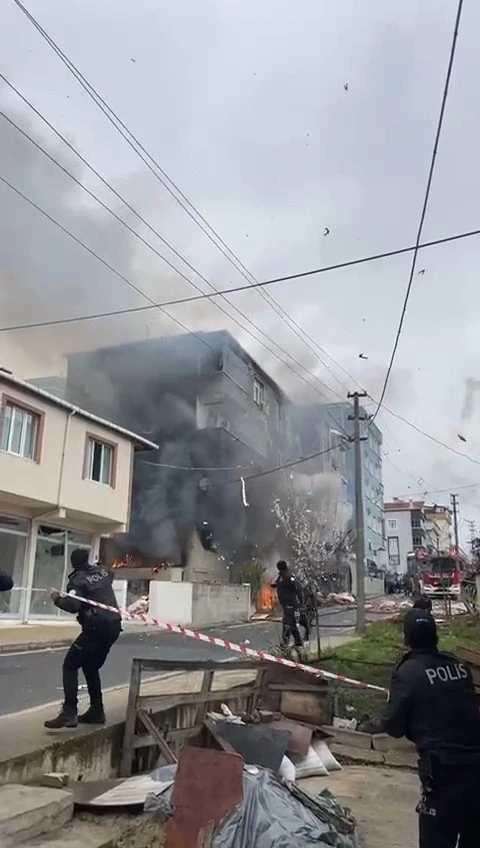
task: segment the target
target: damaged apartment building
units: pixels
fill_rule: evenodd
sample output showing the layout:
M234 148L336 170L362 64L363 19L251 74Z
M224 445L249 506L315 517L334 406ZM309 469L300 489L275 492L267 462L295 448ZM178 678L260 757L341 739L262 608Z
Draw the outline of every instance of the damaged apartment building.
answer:
M266 558L275 541L276 529L271 507L276 485L282 485L281 472L263 477L261 473L303 454L301 440L293 421L292 406L283 392L226 330L165 337L99 349L69 356L65 394L66 399L160 444L159 452L135 455L130 532L113 540L117 557L150 564L188 567L189 580L229 582L235 569L256 553Z

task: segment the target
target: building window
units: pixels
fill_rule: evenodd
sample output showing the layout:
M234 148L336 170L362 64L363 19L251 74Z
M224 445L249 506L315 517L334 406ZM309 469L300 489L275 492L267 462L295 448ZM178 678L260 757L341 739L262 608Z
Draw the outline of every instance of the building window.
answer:
M56 607L51 600L49 590L53 587L65 591L69 572L71 571L70 556L73 550L78 547L90 549L91 543L91 536L81 533L47 525L40 525L38 530L32 584L29 615L34 616L69 616Z
M101 483L109 486L113 486L114 476L114 446L92 437L88 437L86 455L85 468L85 472L84 476L89 480Z
M11 591L0 593L0 617L4 615L19 616L24 583L23 579L27 542L30 526L27 520L10 516L0 515L0 560L2 569L12 577L15 586Z
M395 519L388 519L387 523L389 531L390 530L396 530L397 528L397 520Z
M423 544L422 537L420 536L413 536L413 548L416 549L421 548Z
M263 406L264 402L264 387L263 383L256 378L254 378L253 385L253 398L255 403L259 406Z
M412 529L422 529L422 523L420 519L415 519L412 519L411 523Z
M1 442L1 450L29 459L35 459L38 438L40 417L37 413L9 401L4 404L3 415L3 422Z

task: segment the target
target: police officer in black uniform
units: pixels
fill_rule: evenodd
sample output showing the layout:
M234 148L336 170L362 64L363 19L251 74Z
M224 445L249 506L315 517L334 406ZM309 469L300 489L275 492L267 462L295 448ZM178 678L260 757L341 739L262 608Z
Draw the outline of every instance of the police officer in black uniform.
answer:
M278 600L282 608L283 613L282 628L282 643L287 647L292 635L296 647L302 648L303 644L297 622L297 615L302 599L301 589L296 579L289 569L287 563L283 560L279 560L277 564L278 576L272 585L277 591Z
M436 625L432 616L426 610L414 609L406 614L404 622L405 643L409 650L396 668L393 674L387 712L382 729L395 738L405 736L416 745L419 756L419 774L422 786L422 799L417 810L419 814L420 848L455 848L458 839L459 848L478 848L480 841L478 814L480 782L480 713L472 678L469 669L453 655L439 651Z
M59 609L76 615L82 631L70 647L63 664L63 683L65 700L59 715L55 719L45 722L45 727L50 730L58 730L77 727L78 722L89 724L105 724L105 717L99 671L105 661L112 646L118 638L122 629L120 613L102 610L76 600L74 595L118 608L112 585L114 573L100 563L89 565L89 551L85 549L75 549L71 555L72 572L69 576L66 592L67 596L52 591L52 600ZM82 668L90 697L90 707L83 715L77 716L78 672Z

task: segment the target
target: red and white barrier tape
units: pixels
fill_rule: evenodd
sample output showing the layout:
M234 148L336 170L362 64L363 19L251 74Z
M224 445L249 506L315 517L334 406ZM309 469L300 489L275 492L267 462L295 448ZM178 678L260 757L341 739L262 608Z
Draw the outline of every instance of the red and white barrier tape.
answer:
M382 687L366 683L307 665L280 657L261 650L253 650L242 644L237 644L227 640L201 633L182 626L160 621L143 613L130 613L125 610L120 611L118 608L81 597L76 595L72 596L62 592L58 593L63 597L71 597L77 601L108 611L116 613L129 620L140 619L145 623L169 632L175 633L225 649L255 659L271 662L306 672L314 676L337 681L360 688L388 694L388 690Z

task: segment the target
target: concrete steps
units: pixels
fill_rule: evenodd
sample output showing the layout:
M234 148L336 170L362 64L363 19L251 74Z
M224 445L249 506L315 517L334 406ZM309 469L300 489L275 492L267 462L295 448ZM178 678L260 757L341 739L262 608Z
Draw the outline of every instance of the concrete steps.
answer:
M85 822L75 822L60 831L47 836L39 837L22 844L17 848L115 848L117 842L116 838L112 838L111 832L107 828Z
M15 784L8 784L0 787L0 848L16 848L20 844L44 834L59 830L72 820L73 813L73 797L71 793L64 790L54 789L43 787L34 787Z
M0 785L0 848L88 848L115 848L116 842L109 827L83 821L72 821L74 805L72 793L62 789L14 784Z

